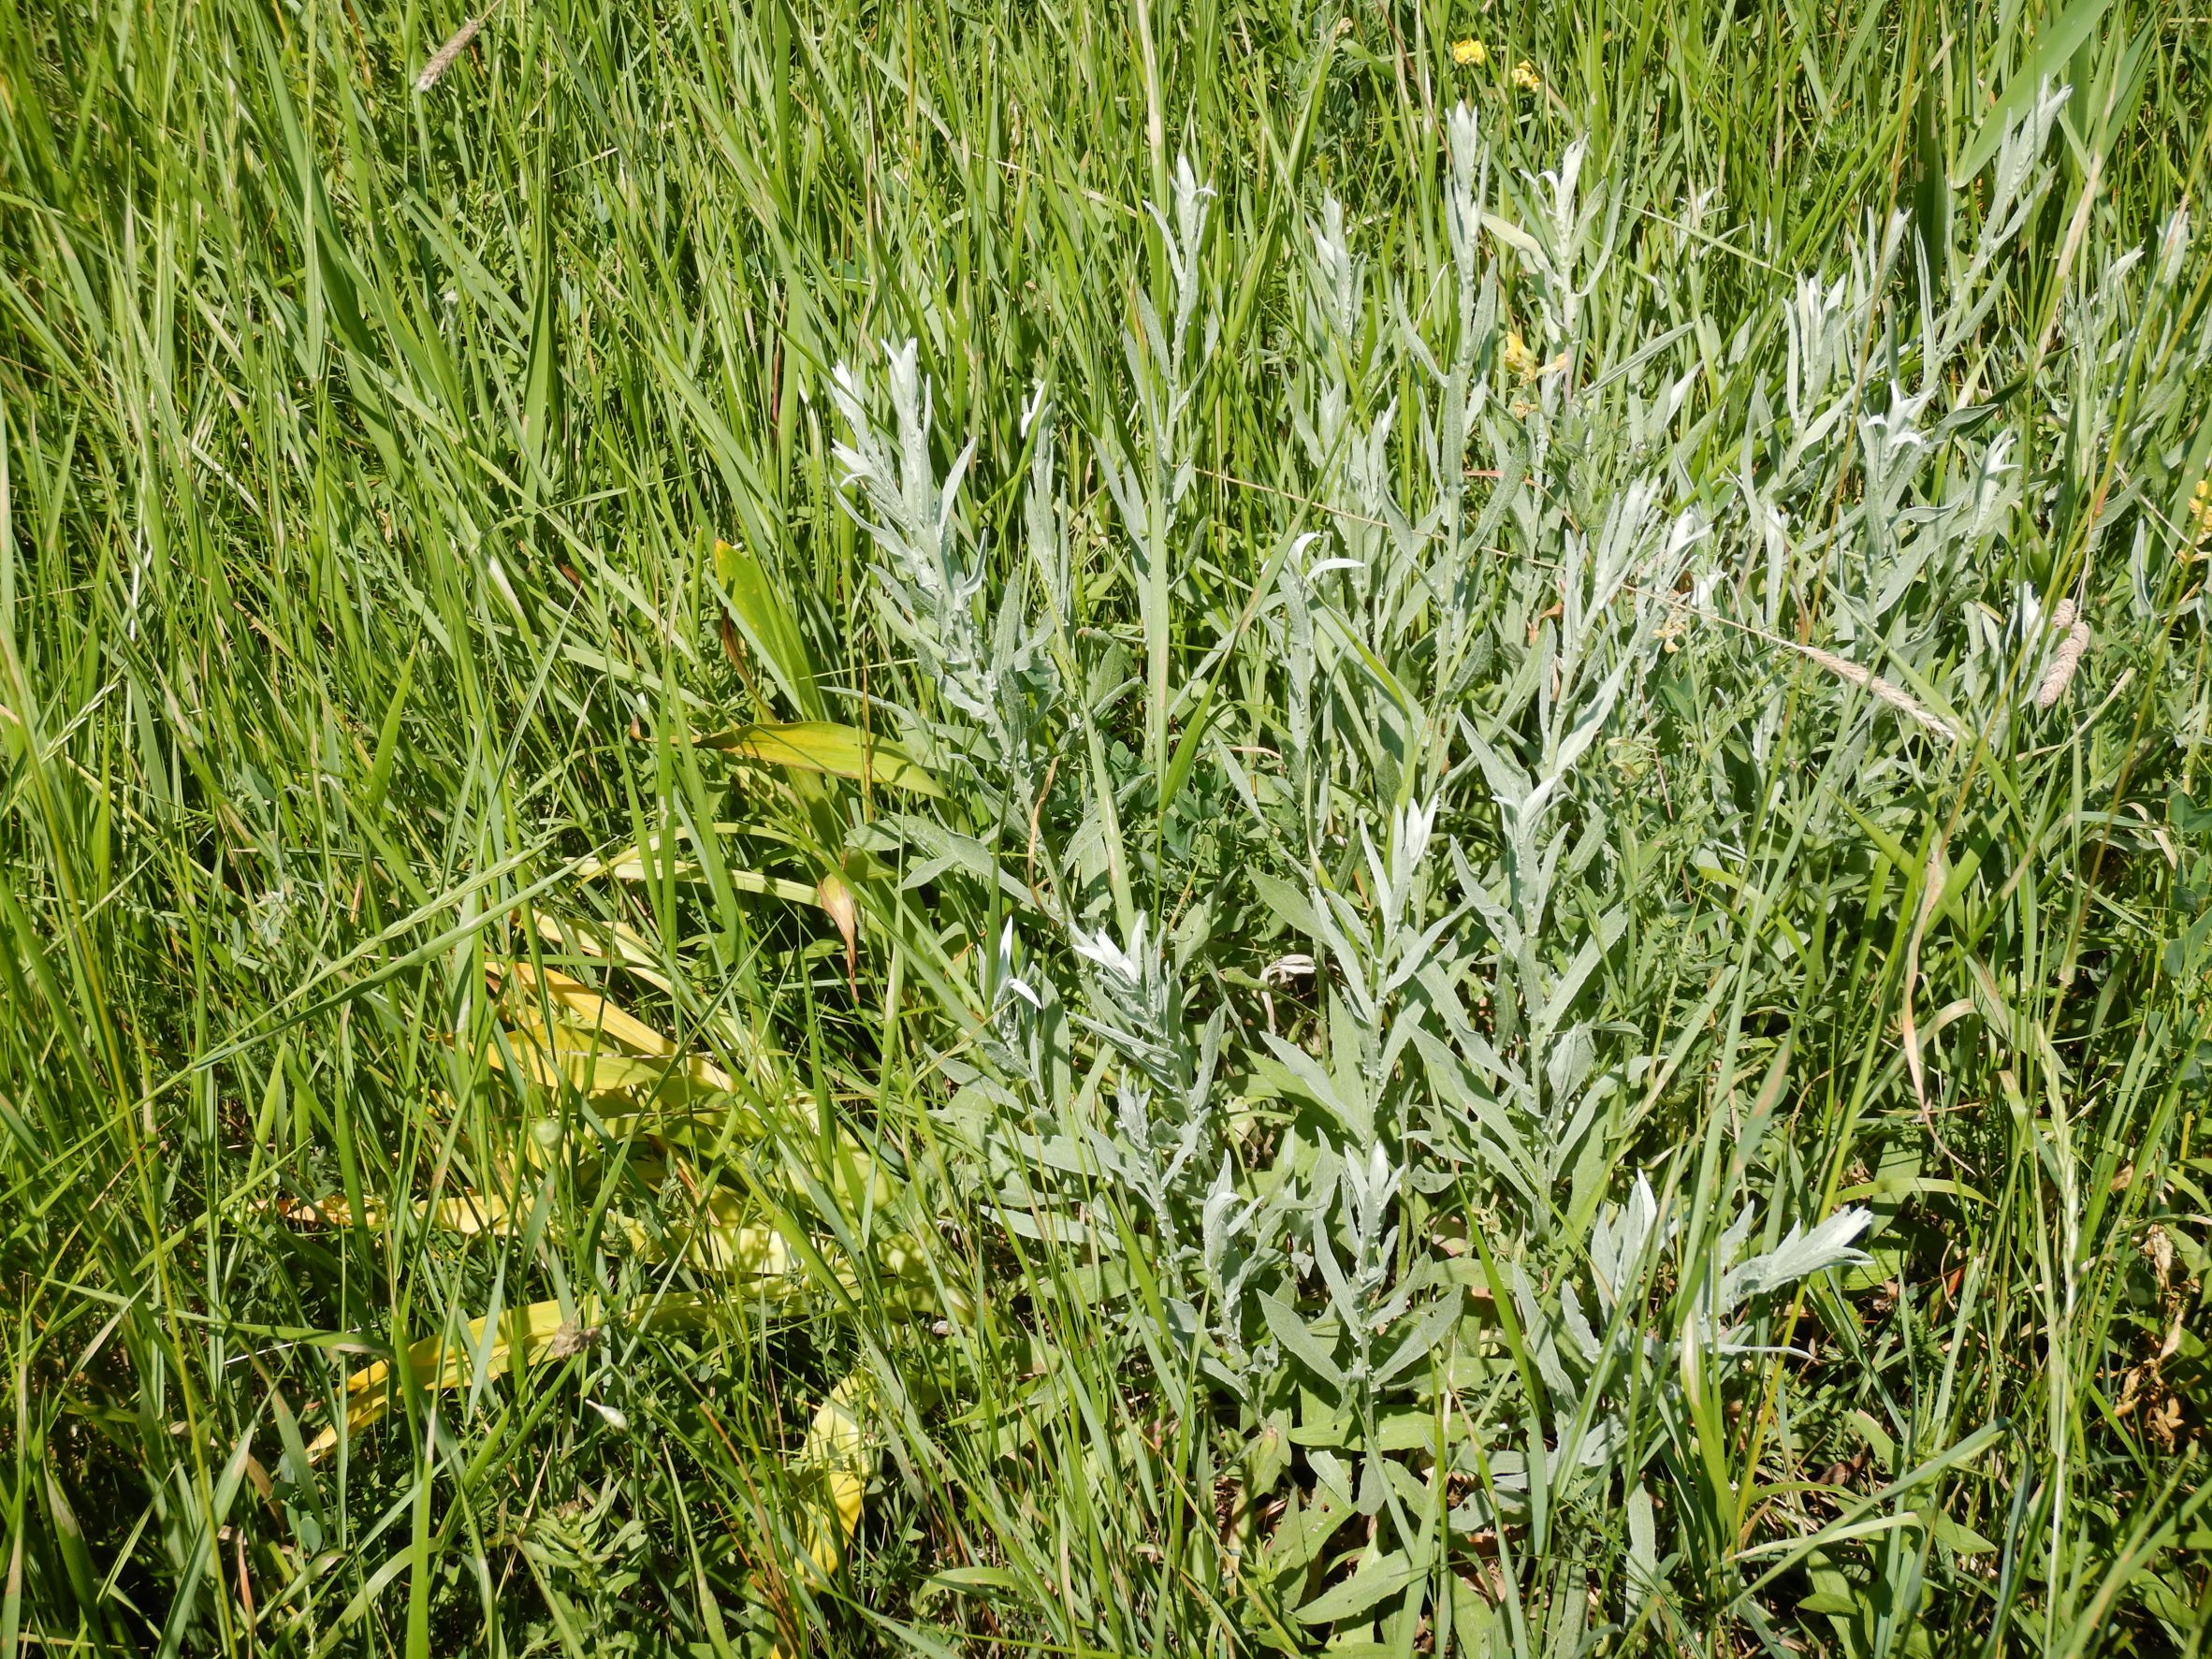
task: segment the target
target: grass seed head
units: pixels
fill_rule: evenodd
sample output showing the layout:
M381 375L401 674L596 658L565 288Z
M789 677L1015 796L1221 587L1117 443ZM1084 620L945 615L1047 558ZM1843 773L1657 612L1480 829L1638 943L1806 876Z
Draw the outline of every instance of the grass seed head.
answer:
M2090 643L2090 631L2087 618L2074 614L2074 604L2069 600L2062 603L2053 618L2053 630L2065 625L2066 632L2037 690L2034 702L2039 710L2049 710L2064 697Z
M1849 683L1866 690L1869 693L1923 729L1957 742L1961 735L1950 722L1923 706L1900 688L1855 662L1817 648L1799 646L1794 648L1812 662Z

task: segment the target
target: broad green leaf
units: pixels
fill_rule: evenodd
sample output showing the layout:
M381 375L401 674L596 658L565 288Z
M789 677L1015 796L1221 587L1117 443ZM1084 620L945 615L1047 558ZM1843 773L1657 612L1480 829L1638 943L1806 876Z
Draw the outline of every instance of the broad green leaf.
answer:
M738 632L799 714L809 720L820 720L825 712L808 648L788 601L762 561L748 548L720 541L714 549L715 566Z
M1324 1346L1289 1305L1263 1290L1258 1297L1267 1328L1287 1351L1308 1366L1322 1380L1341 1390L1346 1383L1344 1375Z
M1200 743L1210 726L1220 679L1217 675L1207 682L1197 707L1183 729L1171 755L1160 794L1160 810L1163 816L1171 810L1195 762Z
M1255 892L1269 908L1296 932L1310 938L1319 936L1319 924L1308 898L1290 883L1258 868L1247 872Z
M966 1593L982 1591L1018 1589L1021 1581L1012 1573L1002 1567L977 1565L948 1568L937 1572L924 1581L923 1589L938 1588Z
M1997 1545L1973 1529L1939 1511L1934 1515L1931 1525L1932 1535L1937 1543L1957 1554L1967 1556L1995 1553Z
M385 801L396 758L403 718L413 680L417 652L411 649L402 667L383 720L371 768L367 795L362 808L363 815L373 819Z
M2059 84L2069 60L2089 37L2110 5L2110 0L2075 0L2049 24L2028 58L2008 77L2004 89L1964 148L1950 175L1954 186L1963 187L1996 155L2009 126L2017 123L2033 106L2045 83Z
M1393 1355L1377 1369L1375 1379L1377 1386L1384 1384L1432 1353L1452 1330L1460 1316L1460 1298L1455 1294L1439 1300L1429 1307L1404 1339Z
M1301 1623L1311 1624L1339 1622L1355 1617L1405 1588L1417 1573L1407 1556L1400 1550L1362 1563L1352 1577L1330 1588L1297 1609L1295 1617Z

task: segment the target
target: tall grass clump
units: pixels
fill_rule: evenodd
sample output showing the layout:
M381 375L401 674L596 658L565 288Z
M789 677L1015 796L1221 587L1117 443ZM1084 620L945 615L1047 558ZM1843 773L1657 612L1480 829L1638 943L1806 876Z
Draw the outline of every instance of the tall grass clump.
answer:
M2196 1652L2212 1602L2204 1476L2208 808L2205 553L2212 545L2212 279L2198 242L2207 50L2186 18L2103 0L2037 6L1386 7L505 4L480 10L80 0L0 9L0 1258L7 1347L0 1652L969 1653Z

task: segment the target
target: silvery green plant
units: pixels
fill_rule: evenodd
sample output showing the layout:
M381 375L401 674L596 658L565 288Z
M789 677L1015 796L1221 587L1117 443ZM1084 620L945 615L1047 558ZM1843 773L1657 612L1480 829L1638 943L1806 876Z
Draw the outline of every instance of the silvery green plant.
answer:
M1463 1042L1439 1068L1448 1077L1469 1068L1504 1103L1514 1131L1507 1146L1544 1149L1515 1171L1517 1188L1535 1199L1573 1172L1572 1211L1585 1214L1611 1150L1594 1131L1608 1102L1618 1105L1621 1080L1597 1065L1597 1033L1575 1013L1585 984L1627 922L1618 900L1582 925L1561 928L1554 900L1562 880L1581 885L1599 843L1601 824L1574 814L1574 775L1612 720L1620 698L1656 651L1665 601L1704 528L1694 510L1662 518L1654 483L1637 479L1616 500L1595 539L1566 532L1555 621L1545 618L1498 715L1463 714L1460 730L1492 799L1500 829L1497 860L1488 872L1457 860L1461 896L1488 929L1495 950L1485 990L1494 1035L1479 1044ZM1534 744L1518 744L1509 734L1531 703L1536 733ZM1550 1206L1539 1198L1533 1221Z
M911 339L884 351L887 387L895 426L890 433L878 429L860 372L840 361L831 377L832 397L848 435L834 456L862 498L854 512L886 558L876 569L893 632L917 648L924 669L953 706L975 721L994 719L997 700L986 683L987 649L976 612L984 579L983 566L956 516L960 485L975 455L972 442L960 452L945 477L939 480L931 450L932 394L919 365L919 342Z
M1201 269L1213 190L1200 182L1186 155L1178 157L1173 174L1171 205L1149 204L1170 280L1170 293L1137 295L1138 327L1124 334L1124 351L1134 394L1134 453L1112 431L1096 435L1095 457L1119 516L1136 572L1137 608L1144 644L1147 747L1156 775L1164 779L1167 758L1171 593L1175 570L1191 539L1178 516L1195 476L1189 413L1199 376L1217 342L1220 319L1210 313L1199 318L1205 289Z
M919 365L919 342L912 339L884 348L885 389L893 416L890 430L878 426L863 374L839 362L831 379L832 398L847 434L834 454L846 474L843 500L882 555L874 568L880 611L890 633L912 649L925 682L935 688L949 718L932 720L920 709L907 710L931 750L942 747L985 790L986 822L1025 820L1039 789L1035 722L1056 701L1053 629L1065 623L1066 585L1052 586L1058 567L1045 557L1046 612L1035 619L1026 615L1026 585L1018 581L991 612L982 600L986 555L960 509L959 494L976 450L971 439L939 479L931 451L932 390ZM1049 409L1041 394L1030 414L1042 427L1034 462L1036 488L1050 501L1053 464ZM1050 529L1032 526L1033 541Z
M1752 388L1759 429L1720 435L1666 353L1710 332L1687 320L1630 342L1594 337L1591 302L1620 253L1621 213L1578 143L1553 170L1496 182L1472 115L1447 123L1445 307L1427 312L1370 269L1342 205L1323 201L1289 316L1301 360L1283 389L1309 520L1278 541L1180 694L1162 681L1173 560L1193 535L1194 395L1213 337L1201 272L1209 198L1186 163L1155 225L1170 290L1142 297L1127 352L1135 435L1093 437L1144 655L1140 681L1119 633L1076 626L1084 516L1063 492L1047 400L1029 403L1025 561L987 624L947 481L929 472L925 391L893 354L899 437L849 443L844 464L873 507L892 620L942 691L941 752L987 758L1010 782L995 855L915 822L924 877L966 864L1011 911L992 924L989 1013L974 1049L945 1060L966 1150L1018 1236L1081 1244L1099 1265L1084 1288L1159 1398L1240 1443L1261 1497L1280 1479L1294 1416L1308 1475L1254 1570L1290 1603L1347 1516L1371 1524L1357 1568L1296 1616L1345 1629L1443 1559L1448 1525L1498 1532L1501 1562L1625 1510L1624 1618L1724 1578L1734 1545L1710 1513L1691 1525L1666 1493L1708 1479L1719 1416L1786 1353L1788 1300L1867 1262L1868 1209L1826 1213L1754 1134L1730 1157L1683 1148L1660 1200L1629 1157L1651 1105L1669 1087L1730 1087L1734 1051L1695 1084L1645 1041L1653 1008L1623 1000L1608 982L1637 907L1619 824L1631 761L1674 796L1693 853L1724 872L1773 803L1737 789L1724 752L1773 753L1800 670L1838 732L1818 767L1824 788L1891 794L1954 774L1970 715L1992 742L2027 711L2066 639L2055 593L1982 594L1972 581L2029 503L2015 433L1951 395L2004 251L2049 186L2037 156L2059 104L2043 98L2001 148L1991 217L1957 269L1908 289L1909 223L1874 219L1839 277L1794 283L1778 299L1776 379ZM1143 768L1164 789L1169 735L1211 676L1237 677L1265 743L1201 737L1240 822L1270 959L1242 984L1175 944L1176 880L1164 799L1149 848L1125 833L1145 780L1111 758L1124 692L1143 686ZM1652 686L1687 665L1726 701L1683 734ZM2103 337L2133 290L2123 268L2059 327ZM1534 343L1508 357L1497 264L1511 260ZM1051 897L1008 877L1006 835L1018 819ZM1050 812L1043 755L1057 754L1080 814ZM1915 635L1928 591L1957 592L1938 640ZM1724 973L1691 1025L1724 1016ZM1717 444L1740 458L1715 477L1701 457ZM1794 833L1820 832L1818 799Z
M1540 1430L1514 1448L1509 1439L1469 1457L1483 1476L1452 1517L1453 1524L1472 1528L1534 1521L1539 1547L1547 1511L1623 1493L1635 1520L1625 1613L1632 1617L1665 1583L1650 1483L1668 1463L1679 1473L1696 1461L1697 1403L1693 1388L1726 1388L1737 1368L1772 1350L1752 1338L1751 1320L1776 1294L1832 1270L1866 1264L1870 1258L1852 1246L1872 1219L1863 1207L1839 1210L1809 1231L1796 1223L1768 1249L1745 1254L1761 1217L1748 1203L1717 1243L1705 1278L1688 1291L1688 1319L1669 1325L1662 1273L1680 1230L1678 1216L1664 1214L1646 1172L1638 1172L1625 1200L1602 1205L1585 1239L1586 1264L1564 1271L1548 1291L1540 1290L1519 1262L1511 1271L1511 1292L1529 1367L1538 1384L1529 1404Z

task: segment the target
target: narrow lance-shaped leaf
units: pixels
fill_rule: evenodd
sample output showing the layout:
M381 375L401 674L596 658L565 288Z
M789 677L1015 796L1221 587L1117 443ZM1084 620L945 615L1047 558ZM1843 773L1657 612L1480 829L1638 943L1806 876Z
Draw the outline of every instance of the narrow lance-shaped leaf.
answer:
M833 721L804 721L781 724L754 724L717 733L701 740L703 746L738 753L761 762L865 782L875 787L898 788L933 798L944 793L934 778L895 742Z

